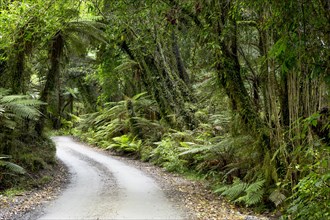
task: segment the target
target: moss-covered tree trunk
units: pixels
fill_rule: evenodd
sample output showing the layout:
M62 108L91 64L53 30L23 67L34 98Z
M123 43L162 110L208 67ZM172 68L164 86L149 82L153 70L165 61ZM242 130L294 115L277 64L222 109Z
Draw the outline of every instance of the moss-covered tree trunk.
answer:
M46 103L50 102L50 97L51 93L55 90L57 86L56 83L59 83L60 71L60 63L63 52L64 44L64 40L61 31L58 31L54 36L52 39L50 49L50 60L51 66L48 73L46 78L46 82L44 88L41 93L40 100ZM40 111L42 115L37 123L36 127L36 131L40 134L41 134L43 130L45 125L45 121L47 114L47 107L48 106L45 105L41 106Z
M190 82L190 78L185 67L180 51L177 38L175 31L175 29L173 28L171 36L172 36L172 47L173 53L175 57L176 64L178 72L180 77L188 87L192 83Z
M246 131L253 131L257 132L258 128L262 126L261 121L253 105L243 81L241 74L241 69L238 56L237 36L237 24L234 16L229 16L230 6L229 4L221 8L221 18L217 24L218 40L221 50L217 54L217 69L219 78L222 85L230 99L232 104L232 110L240 115ZM223 34L224 32L228 32L224 38ZM227 27L226 31L223 27Z
M150 95L151 94L154 98L159 106L161 117L173 127L187 127L188 129L192 129L196 127L197 123L192 112L185 107L185 102L188 102L192 100L191 93L181 78L177 75L175 71L171 71L165 60L163 59L162 48L158 46L156 56L148 55L142 55L140 51L131 51L128 44L125 40L121 45L122 50L132 59L139 63L141 70L141 77L144 86ZM182 118L183 119L178 121L177 118Z
M12 92L15 94L19 94L23 93L24 77L24 72L25 54L23 50L19 48L16 48L18 51L15 57L15 62L13 67L12 80L11 79L12 86L11 84Z

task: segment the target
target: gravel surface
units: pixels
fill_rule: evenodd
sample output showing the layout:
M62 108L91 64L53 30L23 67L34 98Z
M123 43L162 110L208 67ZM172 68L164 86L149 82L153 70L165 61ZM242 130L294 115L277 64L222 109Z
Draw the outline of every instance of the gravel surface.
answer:
M189 180L176 174L170 173L159 167L130 158L122 157L110 152L94 148L96 150L109 155L115 159L143 171L147 175L154 179L164 192L169 200L179 209L186 213L187 219L199 219L240 220L265 220L270 218L264 216L256 215L246 210L240 210L231 205L210 191L205 184L199 181L195 181ZM41 213L46 205L63 191L69 182L68 173L66 168L60 161L52 175L54 180L42 188L27 192L21 195L13 197L0 196L0 219L16 220L17 219L34 219L35 213Z
M166 196L161 187L151 178L141 171L100 151L97 151L81 143L75 141L70 137L59 136L53 138L56 144L58 158L62 160L68 167L72 177L69 185L57 199L46 207L38 219L61 219L65 220L70 219L184 219L180 209L175 208Z
M52 178L50 182L39 188L34 189L30 191L23 192L18 195L14 196L10 196L0 195L0 220L6 220L29 219L34 219L30 213L36 210L42 210L43 205L56 198L59 194L66 186L69 181L69 175L67 171L67 167L60 161L53 167L53 170L47 170L43 171L42 175L45 176L46 175Z
M176 204L177 207L181 209L186 213L187 213L188 219L197 220L246 220L266 220L275 219L264 216L257 215L248 210L239 210L235 207L224 200L220 196L216 195L210 190L208 189L207 185L199 181L193 181L174 173L169 173L164 169L156 166L149 163L145 163L135 159L119 156L109 151L108 154L115 158L141 170L148 175L157 181L164 191L169 199Z

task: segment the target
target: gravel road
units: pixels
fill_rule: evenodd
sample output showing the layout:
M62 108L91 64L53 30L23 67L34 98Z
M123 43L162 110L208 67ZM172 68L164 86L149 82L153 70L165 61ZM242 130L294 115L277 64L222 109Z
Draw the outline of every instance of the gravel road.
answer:
M71 137L54 137L53 139L57 146L57 157L61 160L48 175L52 177L52 181L41 188L25 192L21 195L11 197L0 195L0 220L25 220L46 219L50 220L65 219L177 219L202 220L263 220L278 219L270 215L269 217L257 215L250 210L238 208L227 202L210 190L206 182L190 180L177 174L167 172L162 168L130 158L119 156L110 152L82 144Z
M40 220L53 219L185 219L184 214L169 201L162 190L153 179L149 177L141 171L107 155L87 147L75 141L69 137L54 137L53 139L57 147L57 157L67 165L72 178L71 182L61 195L44 209L43 213L39 218Z

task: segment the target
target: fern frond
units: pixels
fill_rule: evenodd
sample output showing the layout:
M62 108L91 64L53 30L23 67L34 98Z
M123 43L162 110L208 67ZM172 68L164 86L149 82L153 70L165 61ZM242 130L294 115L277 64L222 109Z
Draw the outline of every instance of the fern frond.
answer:
M247 187L245 191L248 193L252 193L260 190L263 188L265 181L266 180L260 180L258 181L257 181L251 184Z
M264 192L263 188L265 181L266 180L259 180L255 182L248 185L248 187L244 190L246 194L246 195L241 197L236 200L238 202L244 202L247 206L253 205L258 203L262 200Z
M0 98L4 96L6 96L10 94L10 91L9 90L4 88L0 88Z
M20 174L24 174L26 173L25 169L18 165L14 163L6 161L3 160L6 159L10 159L11 157L12 156L3 155L1 156L0 157L0 166L5 167L11 171L12 172Z
M15 121L5 118L4 119L0 119L1 126L2 125L10 129L14 129L16 127L17 123Z
M187 155L192 154L202 153L203 152L208 151L214 146L198 146L198 144L195 148L191 149L190 149L179 154L179 156Z
M138 63L130 59L124 59L126 60L122 60L121 64L115 68L113 69L116 71L126 71L130 70L130 69L138 64Z
M145 97L147 93L148 92L143 92L138 94L137 94L131 98L133 99L131 100L138 100L142 98L146 98Z
M261 202L262 198L263 198L264 192L263 190L259 190L261 191L256 191L252 193L253 192L249 193L248 193L244 196L240 197L233 202L242 202L246 204L248 206L254 205L260 202Z
M5 107L0 105L0 117L5 111Z
M6 162L2 161L3 166L7 167L10 171L20 174L25 174L26 172L24 168L14 163L8 162ZM0 164L1 166L1 162Z
M231 200L235 200L237 198L243 193L247 186L247 184L241 181L237 178L236 178L233 183L232 185L225 186L220 188L214 191L217 193L223 192L221 194L221 195L226 197Z
M279 206L286 198L286 197L284 194L283 195L279 189L274 190L269 196L269 199L277 206Z
M65 27L65 31L69 32L73 32L78 33L82 36L84 36L90 39L97 40L104 43L107 43L107 39L104 32L100 29L105 27L105 25L99 22L91 21L80 21L76 22L72 22L68 23L66 29Z
M40 113L36 108L21 104L11 104L7 106L6 107L16 116L20 118L23 118L34 119L40 115Z
M248 206L254 205L262 201L262 199L264 195L264 191L263 187L264 187L265 180L262 179L252 183L247 183L243 182L237 178L235 178L232 185L227 185L222 187L215 190L216 193L220 193L224 196L231 200L231 201L244 203Z
M14 104L27 106L36 107L37 107L41 105L45 105L46 103L40 101L35 99L28 98L28 95L26 98L22 99L17 99ZM4 100L5 100L5 98L1 99Z
M8 94L8 90L0 89L0 120L2 125L10 129L14 129L19 121L26 118L29 119L36 119L39 115L40 117L40 113L37 108L37 107L43 104L45 104L44 103L37 100L33 99L29 96L25 95L6 95Z
M38 100L34 99L27 95L8 95L0 97L0 103L3 104L12 104L10 103L26 105L31 106L38 106L45 103Z

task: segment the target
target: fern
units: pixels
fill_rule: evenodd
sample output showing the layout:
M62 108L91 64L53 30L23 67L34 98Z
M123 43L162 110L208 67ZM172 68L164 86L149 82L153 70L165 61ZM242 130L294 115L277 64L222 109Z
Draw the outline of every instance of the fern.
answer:
M123 136L113 138L114 143L110 144L106 149L110 149L115 150L118 152L133 153L139 152L142 142L141 140L135 141L135 139L134 137L132 141L129 136L125 135L121 135Z
M283 194L281 192L279 189L277 189L273 191L269 196L269 200L270 200L277 206L278 206L283 203L283 202L286 198L287 197Z
M36 119L40 116L40 112L38 111L38 107L44 103L33 99L28 96L24 95L8 95L9 91L4 89L0 89L0 123L5 127L12 129L16 127L18 121L25 119Z
M260 202L261 202L262 199L264 194L263 185L264 187L265 180L259 180L255 182L248 185L248 186L244 191L246 194L243 196L238 198L235 202L242 202L246 204L248 206L254 205Z
M126 58L124 59L123 59L120 65L119 65L115 68L113 69L116 71L127 71L131 69L138 64L137 63L137 62L134 61L130 59Z
M159 122L148 119L150 113L156 114L157 109L154 101L149 99L145 92L138 94L131 98L127 97L124 101L106 103L104 109L99 112L90 114L83 116L79 123L78 129L84 132L89 132L89 142L104 147L116 148L118 143L115 142L111 146L108 144L105 147L105 143L113 143L113 138L124 135L128 135L134 128L139 127L139 134L143 135L153 140L158 139L152 137L160 137L164 132L163 126ZM126 105L128 100L134 105L135 117L130 115ZM134 119L134 124L130 123ZM82 134L79 136L84 136L87 134Z
M191 149L185 151L179 154L179 156L182 156L192 154L202 153L206 151L210 151L214 146L205 145L207 146L205 146L195 145L195 147ZM181 143L185 143L187 142L183 142Z
M20 166L16 164L11 162L5 161L5 159L9 159L12 157L8 156L0 156L0 166L7 168L8 170L14 173L20 174L24 174L26 173L25 169Z
M232 185L230 185L224 186L215 190L216 193L221 193L221 195L226 197L231 200L235 200L237 198L244 192L248 185L246 183L242 182L237 178L235 178Z
M265 180L262 179L252 183L246 183L237 178L235 178L232 185L227 185L219 188L214 191L217 193L221 193L222 196L224 196L230 200L237 203L243 203L249 206L257 204L262 201L264 195L264 191L263 187L264 187Z

